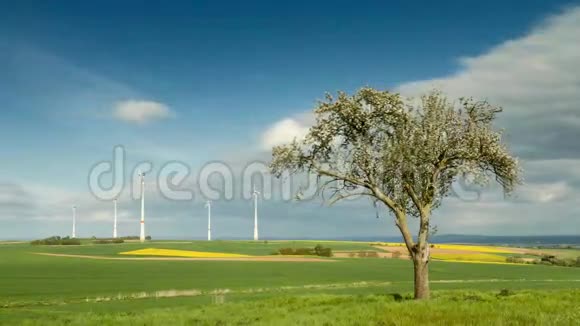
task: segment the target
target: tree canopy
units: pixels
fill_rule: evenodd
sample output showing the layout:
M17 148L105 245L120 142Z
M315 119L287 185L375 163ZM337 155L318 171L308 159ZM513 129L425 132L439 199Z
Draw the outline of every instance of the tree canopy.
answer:
M449 195L453 183L459 176L470 175L477 184L486 185L493 177L500 184L506 194L510 194L521 181L521 172L516 158L511 155L507 147L502 141L502 133L493 128L492 123L502 109L487 102L466 98L450 101L442 92L434 91L416 99L405 99L399 94L365 87L352 96L340 91L336 97L329 95L314 110L316 121L304 139L296 139L291 143L273 148L273 157L270 168L277 177L285 171L296 173L306 172L315 174L325 180L320 186L321 193L331 189L331 202L339 201L353 194L342 190L358 189L357 195L369 196L373 200L384 204L394 216L412 258L428 261L427 241L431 211L440 205L442 199ZM415 239L411 236L406 219L407 215L420 218L419 233Z

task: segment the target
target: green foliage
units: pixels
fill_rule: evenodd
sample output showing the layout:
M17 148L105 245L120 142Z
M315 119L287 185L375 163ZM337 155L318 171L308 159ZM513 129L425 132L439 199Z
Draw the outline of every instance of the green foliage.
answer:
M312 248L282 248L278 249L278 254L283 255L313 255L327 257L332 257L332 249L323 247L323 246L319 244Z
M314 250L310 248L281 248L277 251L282 255L314 255Z
M333 256L331 248L326 248L319 244L315 246L314 250L316 255L318 256L327 257L331 257Z
M509 256L510 257L506 257L506 262L511 263L525 263L525 260L523 258L519 257Z
M129 240L140 240L140 236L121 236L123 237L118 237L118 239ZM146 236L145 239L148 240L152 240L151 236Z
M505 297L509 296L514 295L514 292L509 289L505 288L503 289L501 289L497 296L500 297Z
M35 246L40 245L80 245L81 241L77 239L71 238L67 236L62 238L59 236L53 236L48 238L37 240L31 241L30 244Z
M477 183L486 184L493 174L507 194L521 181L519 164L502 142L501 133L494 130L492 123L501 109L486 102L463 98L455 102L450 101L441 92L433 92L415 100L406 100L399 94L367 88L362 88L352 96L340 91L336 97L329 95L315 108L316 122L303 140L296 140L290 144L273 147L271 167L273 173L279 177L285 170L294 173L306 171L330 180L322 185L321 192L331 187L333 200L345 199L344 190L359 189L365 194L385 203L389 208L418 216L425 207L434 208L449 193L452 182L459 176L465 173L473 174Z
M93 241L94 244L119 244L124 243L124 240L122 239L101 239Z
M551 265L569 267L580 267L580 257L575 258L577 259L571 258L565 258L557 257L554 255L543 255L540 260L535 262L536 263L547 265Z

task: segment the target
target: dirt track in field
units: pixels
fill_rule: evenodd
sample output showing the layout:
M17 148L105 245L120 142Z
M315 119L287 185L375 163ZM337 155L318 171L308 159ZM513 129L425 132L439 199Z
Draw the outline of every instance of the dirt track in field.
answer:
M354 251L337 251L333 253L333 257L338 258L355 258L359 257L359 255L360 251L352 250ZM392 253L388 252L376 252L377 256L374 257L378 258L392 258ZM368 251L363 250L362 252L366 253L370 251Z
M481 252L472 250L450 249L444 249L434 247L436 248L430 248L430 253L433 254L476 254ZM401 258L408 258L409 256L406 246L373 246L376 248L382 249L392 253L395 252L401 252ZM515 254L523 254L540 255L545 254L540 250L524 248L509 247L505 249L511 251ZM491 254L497 254L495 253L488 253Z
M480 252L470 250L452 249L433 248L429 248L431 254L476 254ZM397 252L401 253L401 258L408 258L409 254L407 248L404 246L374 246L374 247L385 250L391 252Z
M82 255L66 254L44 253L34 253L34 254L46 256L63 257L88 259L101 260L113 260L136 261L255 261L278 262L335 262L335 260L303 257L271 257L267 256L245 257L214 258L199 258L177 257L112 257L100 256Z

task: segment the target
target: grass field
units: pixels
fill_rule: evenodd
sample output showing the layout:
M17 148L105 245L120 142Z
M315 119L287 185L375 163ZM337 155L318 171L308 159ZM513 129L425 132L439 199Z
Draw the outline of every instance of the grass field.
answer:
M409 260L376 258L350 258L336 259L332 262L210 261L144 261L79 259L71 257L42 256L34 253L49 253L121 257L118 253L149 248L258 256L268 255L282 247L312 247L319 243L337 250L379 250L369 243L280 241L260 242L234 241L157 242L71 246L31 246L27 244L3 244L0 249L0 323L12 325L27 322L39 324L61 324L69 320L74 324L99 323L127 322L139 312L158 323L169 316L179 314L182 321L194 320L214 324L220 315L231 316L227 311L236 309L252 311L261 306L267 310L284 300L291 302L298 296L307 296L313 306L302 307L300 303L279 309L290 311L305 311L305 315L295 319L296 323L308 324L308 317L327 308L331 311L348 311L339 307L343 304L353 310L359 300L368 300L370 309L400 309L401 317L412 302L394 303L387 294L399 293L404 296L412 291L412 264ZM557 305L566 305L570 296L578 296L576 289L580 289L580 268L535 265L479 264L433 261L430 268L431 287L435 292L453 290L456 296L465 295L465 291L483 291L481 295L492 297L501 289L509 289L517 292L530 290L545 291L563 290L559 292L526 292L528 297L538 295ZM496 306L508 312L517 302L517 295L507 301L483 301L480 313L474 310L473 314L482 313ZM455 299L447 297L431 309L442 315ZM274 321L273 316L257 320L266 324ZM546 315L538 320L555 313L548 304ZM326 303L334 300L340 303L336 308ZM247 312L244 318L258 318ZM148 324L139 319L136 324ZM325 323L325 318L315 321Z
M224 325L229 324L244 325L413 325L575 325L580 317L580 291L531 292L525 291L504 296L489 292L452 291L440 293L430 302L415 302L392 294L374 295L306 295L299 297L282 296L260 300L252 300L234 303L216 304L195 307L152 308L142 313L96 312L53 315L51 319L28 319L26 323L30 325L110 325L123 324L146 325Z

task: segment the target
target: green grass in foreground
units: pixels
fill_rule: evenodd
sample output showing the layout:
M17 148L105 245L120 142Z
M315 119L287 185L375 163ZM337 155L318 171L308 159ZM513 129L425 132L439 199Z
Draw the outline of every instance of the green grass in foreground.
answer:
M227 317L233 324L254 321L265 324L281 324L277 316L289 316L288 323L309 324L340 323L355 320L389 324L392 316L409 321L413 307L424 303L394 302L388 293L408 293L412 291L412 265L410 261L394 259L338 259L332 262L155 261L98 260L35 255L40 252L111 256L119 252L144 248L167 248L255 254L267 254L279 246L314 246L317 242L281 242L262 243L243 241L217 241L213 242L152 242L144 244L134 243L115 245L62 246L54 247L23 244L5 244L0 247L0 324L17 325L30 318L37 318L27 322L38 325L63 324L69 321L75 324L125 323L142 324L192 323L197 320L201 323L214 324ZM430 303L427 309L436 317L450 313L449 323L466 323L467 320L454 319L453 305L465 310L466 318L476 318L495 309L506 314L505 321L512 319L540 323L545 320L556 321L567 317L568 298L577 304L580 287L580 269L555 266L476 264L432 261L430 265L431 288L436 291L459 290L498 292L502 287L518 292L516 296L495 300L493 294L476 294L468 301L445 296ZM368 247L369 243L323 242L325 246L344 249ZM158 298L157 292L186 291L186 295ZM521 319L520 311L539 311L539 315ZM571 292L524 292L531 290L568 290ZM217 299L228 302L224 305L211 305ZM302 305L301 300L305 295L310 304ZM223 296L214 294L215 290L226 292ZM464 296L466 292L456 292L455 296ZM563 307L561 311L554 310L557 304ZM337 302L335 308L328 302ZM135 299L143 294L147 298ZM524 304L520 300L532 300Z
M184 307L146 310L141 313L106 313L96 312L53 315L49 318L21 320L21 325L112 325L116 324L139 325L278 325L483 325L574 325L580 318L580 290L575 290L546 292L534 291L511 292L504 297L497 292L458 291L434 293L434 298L427 302L411 301L396 294L374 295L324 295L286 296L245 302L207 305L194 308Z

